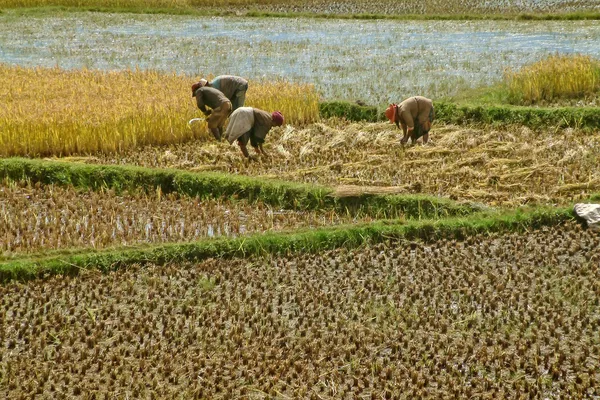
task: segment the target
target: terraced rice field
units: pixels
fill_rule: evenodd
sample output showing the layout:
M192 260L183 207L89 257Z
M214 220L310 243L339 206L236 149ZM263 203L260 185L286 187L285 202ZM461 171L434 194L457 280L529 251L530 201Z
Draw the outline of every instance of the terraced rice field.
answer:
M165 147L147 147L138 151L115 155L100 154L83 160L91 162L140 165L150 167L170 167L191 170L213 170L282 179L342 186L341 190L350 190L345 186L377 187L398 193L423 193L479 202L494 206L510 206L539 203L548 204L563 204L600 192L600 175L596 163L600 155L600 133L567 129L542 132L537 132L521 127L510 129L476 128L436 125L431 130L432 144L401 147L399 131L393 125L384 123L350 123L330 121L302 128L288 127L275 130L267 138L265 148L271 156L254 163L244 162L237 146L214 142L193 142Z
M1 376L0 395L7 398L231 398L388 399L413 398L594 398L600 395L600 280L600 236L572 222L565 225L526 233L472 237L464 242L442 241L433 243L394 241L353 250L341 249L318 255L302 254L278 258L212 259L200 263L143 268L135 267L109 274L87 273L74 278L62 277L0 286L0 366Z
M388 222L334 236L320 232L295 241L256 235L250 256L239 242L220 241L228 254L243 253L245 258L207 257L218 252L212 240L201 242L202 249L186 252L176 245L143 253L143 245L304 229L372 220L323 210L301 212L275 209L265 204L220 199L206 200L161 193L97 191L0 181L0 266L4 282L0 286L0 398L89 399L527 399L600 398L600 235L572 220L553 227L525 230L520 214L474 214L464 220L424 221L408 226L398 221L396 238L369 233ZM41 131L33 122L49 125L52 135L38 136L37 147L6 154L64 155L63 160L227 173L334 186L338 193L420 193L508 208L534 204L561 206L560 212L533 216L547 222L570 219L565 207L600 191L600 132L587 129L467 127L434 124L429 145L400 146L400 132L388 123L352 123L336 119L316 123L317 98L357 100L380 106L420 93L437 100L480 85L494 85L508 68L514 70L555 53L600 57L600 25L595 21L429 21L230 17L80 12L3 10L6 4L25 6L48 4L82 5L74 0L0 0L0 63L29 67L58 67L49 93L30 79L15 85L15 75L8 72L4 91L13 111L0 120L13 127L4 144L22 146L23 130ZM265 141L269 156L245 161L237 147L214 141L185 124L198 112L189 99L189 81L222 73L241 75L256 83L248 91L271 109L282 92L278 78L300 84L284 103L290 107L287 127L274 128ZM195 0L150 0L147 7L213 7L242 14L247 11L402 14L497 14L600 11L600 3L590 0L514 1L434 0L387 3L359 0L326 3L310 0L294 4L279 1L221 0L200 4ZM133 87L99 101L98 90L119 89L115 73L89 74L69 86L62 69L143 70ZM410 241L397 238L403 232L436 229L487 232L460 240ZM120 122L82 138L81 130L112 118L117 121L135 115L130 146L113 139L112 132L125 133ZM93 5L136 7L140 0L93 0ZM577 106L595 106L599 99L594 94L569 100ZM312 253L301 250L359 243L363 246ZM77 145L65 148L65 116L72 122L69 136ZM488 230L519 226L520 233L491 234ZM159 140L141 140L152 126ZM130 255L107 249L129 245ZM168 72L175 78L167 83L158 72ZM188 256L202 261L173 263ZM15 124L15 116L25 116L26 124ZM310 90L309 103L297 94ZM128 114L119 104L135 104ZM161 145L192 137L192 142ZM39 114L26 111L40 103ZM162 115L163 126L150 119ZM19 280L43 275L41 280Z
M93 192L53 186L5 183L0 188L0 259L6 256L72 248L101 248L142 244L191 241L211 237L237 237L241 235L260 232L289 230L370 220L367 218L356 218L349 215L341 216L332 211L295 211L275 209L260 202L232 201L221 199L197 199L159 192L147 194L126 194L118 195L111 191Z

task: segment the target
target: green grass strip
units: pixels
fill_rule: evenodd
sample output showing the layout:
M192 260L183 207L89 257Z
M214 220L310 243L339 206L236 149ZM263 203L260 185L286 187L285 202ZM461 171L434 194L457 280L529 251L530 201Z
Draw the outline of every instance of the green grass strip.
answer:
M431 241L447 238L460 240L473 235L512 231L521 232L544 226L556 225L575 218L574 213L569 209L563 208L559 209L539 208L528 211L519 210L500 214L480 214L469 217L455 218L433 221L415 221L404 223L379 221L375 223L308 230L298 232L258 234L234 239L207 239L190 243L125 248L18 259L0 263L0 281L23 280L42 278L58 274L76 274L83 270L111 271L134 264L145 264L150 263L160 265L190 261L194 262L213 257L245 257L253 255L276 254L285 254L293 252L317 252L341 247L354 248L366 243L375 243L391 239L398 239Z
M215 172L190 172L174 169L154 169L130 166L101 165L19 158L0 159L0 178L46 184L54 184L92 190L112 189L119 193L126 191L144 191L149 193L160 188L163 193L177 193L191 197L244 199L253 202L260 202L283 209L302 210L332 209L340 213L347 213L358 216L363 215L379 219L392 218L444 218L450 216L468 215L481 209L475 205L455 202L449 199L423 195L387 195L367 194L339 197L335 195L334 189L323 186L263 179Z
M121 6L85 5L77 7L59 5L61 1L57 1L55 6L23 7L4 6L4 10L0 8L0 14L8 12L16 13L20 15L40 15L61 12L86 12L125 13L205 16L210 17L215 16L228 17L226 16L261 18L304 18L366 20L396 20L403 21L417 20L463 21L470 20L550 21L600 20L600 13L583 11L564 13L497 13L493 14L475 13L431 14L396 14L392 15L372 13L345 13L341 14L331 13L303 12L276 12L253 10L238 12L227 6L203 7L190 7L186 6L172 7L151 7L143 5L125 7Z
M333 117L344 118L351 121L360 121L375 122L384 120L385 118L384 114L378 111L377 107L373 106L361 105L355 103L344 101L328 101L319 103L319 113L322 118L331 118Z
M511 125L515 124L527 126L531 128L556 127L566 128L593 129L600 127L600 108L596 107L532 107L501 105L493 106L458 105L449 102L435 102L436 120L449 123L463 124L468 123L498 125Z
M455 103L443 101L438 101L434 103L436 121L457 124L513 125L517 124L535 128L553 127L589 129L598 129L600 125L600 107L531 107L504 105L495 106L491 105L480 106L476 105L460 105ZM319 105L321 117L325 118L338 117L353 121L361 121L374 122L387 120L382 111L378 111L375 106L362 106L354 103L341 101L333 101L329 102L323 102Z

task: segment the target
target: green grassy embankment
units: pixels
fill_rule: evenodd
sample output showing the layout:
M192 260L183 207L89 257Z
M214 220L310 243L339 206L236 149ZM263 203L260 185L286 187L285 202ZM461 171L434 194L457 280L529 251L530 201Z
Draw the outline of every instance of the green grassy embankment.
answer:
M6 178L17 181L28 180L33 183L67 185L71 185L78 188L97 190L101 188L113 189L117 192L142 190L147 192L154 191L158 188L164 193L177 193L193 197L245 199L251 202L259 201L272 206L285 209L302 210L332 209L340 213L349 213L353 215L367 215L377 219L396 218L421 219L442 218L452 216L464 216L480 210L479 206L426 195L403 195L363 194L344 196L337 196L333 188L322 186L253 178L244 176L213 172L190 172L174 169L152 169L129 166L112 166L18 158L0 159L0 178Z
M576 218L570 208L550 209L546 207L529 210L522 210L500 213L485 213L459 218L450 218L434 221L430 220L402 222L380 222L277 234L260 234L234 239L210 239L184 244L174 244L95 251L50 253L36 257L17 258L0 263L0 281L36 279L55 274L75 274L86 270L109 271L135 264L151 263L161 265L174 262L193 261L216 257L230 257L266 254L282 254L290 252L316 252L339 247L357 247L364 244L381 242L391 239L418 240L430 241L444 239L463 239L471 235L513 231L523 231L539 227L555 225Z
M596 129L600 128L600 108L596 107L531 107L507 105L480 105L462 104L446 101L434 101L435 113L435 121L444 123L494 125L498 126L507 125L523 125L533 129L552 127L563 128ZM374 122L387 120L380 109L374 106L362 106L351 102L334 101L320 103L320 113L323 118L339 117L354 121L363 121Z
M228 16L262 18L309 18L332 19L377 20L397 20L402 21L409 20L470 21L484 20L535 21L563 21L600 20L600 13L591 11L579 11L563 13L473 13L464 12L448 13L426 13L422 14L408 13L391 14L367 13L331 13L299 11L289 11L285 12L252 9L251 4L246 10L240 10L233 6L226 4L220 4L202 6L194 5L181 5L167 6L159 1L154 4L140 1L116 2L112 4L104 0L88 1L83 4L66 0L45 1L33 0L29 1L19 0L0 0L0 14L9 12L20 15L40 15L46 13L87 11L92 12L153 14L204 16Z

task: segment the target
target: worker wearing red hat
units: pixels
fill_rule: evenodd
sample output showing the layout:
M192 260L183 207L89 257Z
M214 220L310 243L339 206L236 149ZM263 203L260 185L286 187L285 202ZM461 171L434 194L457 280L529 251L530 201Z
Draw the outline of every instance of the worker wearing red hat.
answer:
M407 143L408 139L411 138L411 143L415 143L420 137L423 137L423 143L427 143L429 139L429 132L433 121L435 117L435 113L432 100L422 96L414 96L405 100L399 104L392 104L386 109L385 114L391 123L395 123L398 128L402 127L403 133L402 144Z
M240 107L231 114L225 136L231 145L236 139L245 158L250 158L247 148L248 140L258 154L267 155L263 148L263 144L268 133L272 127L284 125L284 118L280 111L275 111L271 113L252 107Z

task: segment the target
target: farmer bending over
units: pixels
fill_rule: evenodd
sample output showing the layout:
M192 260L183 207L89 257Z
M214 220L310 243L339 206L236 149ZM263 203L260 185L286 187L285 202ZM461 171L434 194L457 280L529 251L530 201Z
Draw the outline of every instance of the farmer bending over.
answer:
M416 143L418 138L423 137L423 144L427 143L429 138L429 132L432 123L435 117L435 114L432 100L421 96L415 96L409 98L398 104L392 104L386 109L385 114L387 118L399 128L402 126L404 136L401 140L402 145L407 143L409 136L411 139L411 143Z
M222 75L215 77L212 81L208 82L206 79L202 79L197 83L200 87L204 86L211 87L220 91L232 102L232 111L234 111L238 108L244 106L245 98L248 87L248 81L245 79L237 76L227 75Z
M243 154L246 158L251 158L248 152L247 147L248 140L258 154L262 154L268 156L262 147L267 134L273 126L281 126L284 122L284 116L278 111L270 113L253 107L241 107L232 113L229 122L225 135L230 144L237 140L239 146Z
M224 123L231 112L232 106L230 100L220 91L211 87L201 86L197 83L192 86L192 96L196 98L198 107L207 117L206 121L209 129L217 140L220 140L223 130ZM208 110L206 106L210 107L213 110Z

